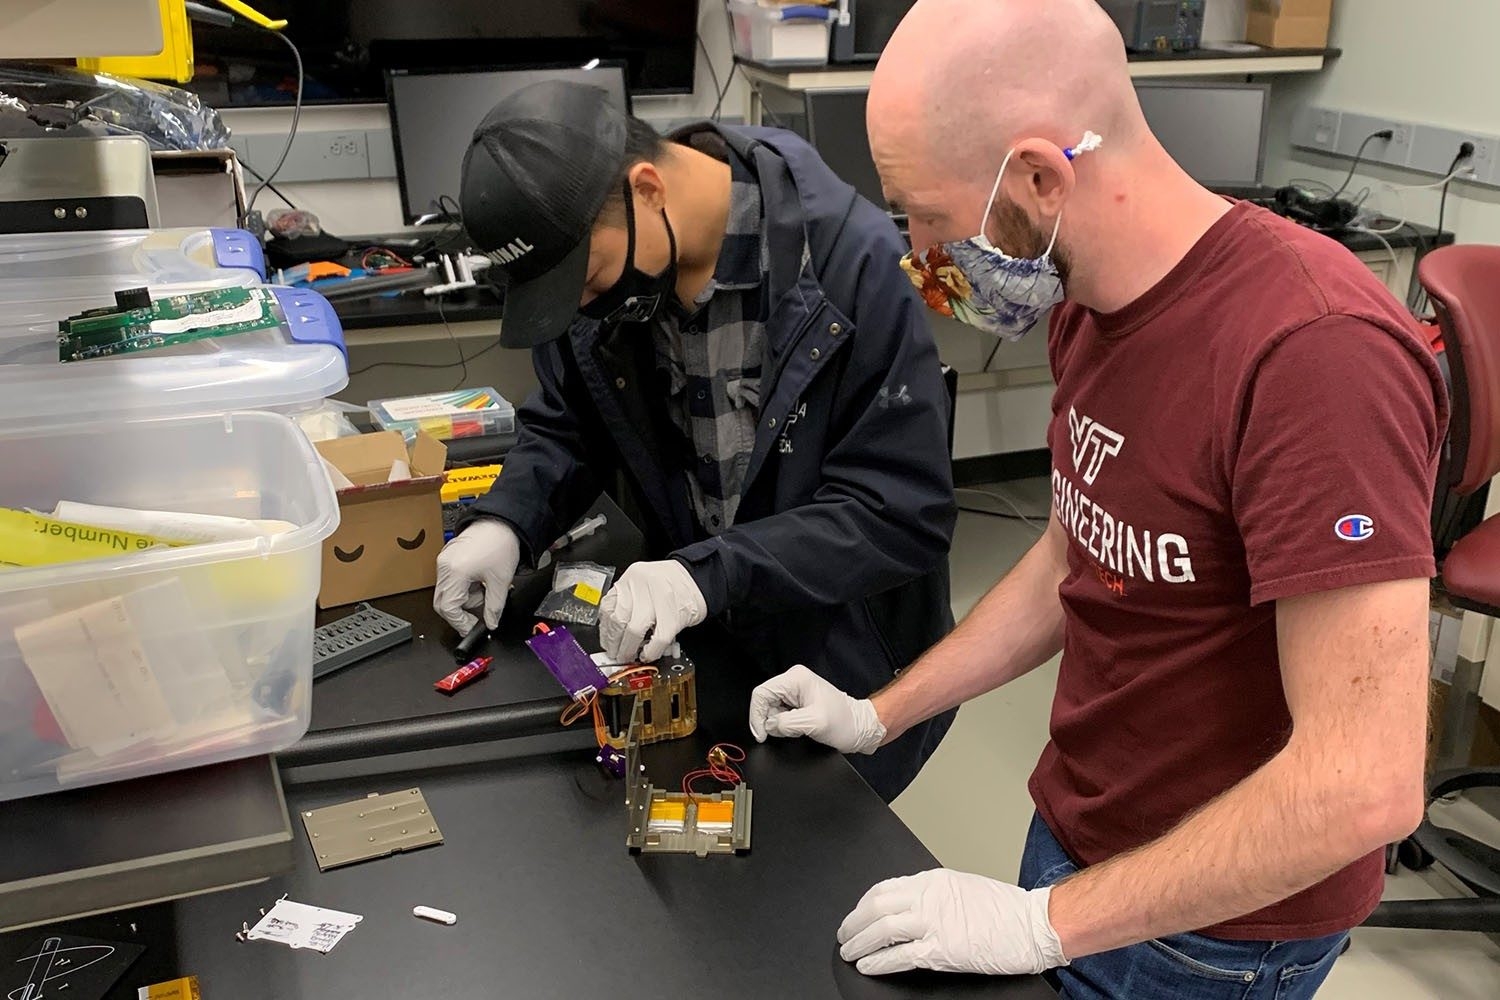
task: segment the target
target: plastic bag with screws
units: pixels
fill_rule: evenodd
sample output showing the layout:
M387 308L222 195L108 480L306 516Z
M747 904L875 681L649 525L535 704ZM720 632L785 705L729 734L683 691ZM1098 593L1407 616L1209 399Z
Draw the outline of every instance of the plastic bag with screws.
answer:
M589 562L559 562L556 567L551 591L536 609L537 616L548 620L596 627L599 620L599 603L615 577L615 568Z

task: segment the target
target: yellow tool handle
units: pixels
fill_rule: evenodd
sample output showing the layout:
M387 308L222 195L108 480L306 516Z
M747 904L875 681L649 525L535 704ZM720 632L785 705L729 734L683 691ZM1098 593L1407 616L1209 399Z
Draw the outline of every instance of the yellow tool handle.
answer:
M288 23L285 19L271 19L255 10L240 0L217 0L220 4L235 13L269 30L276 31L284 29Z

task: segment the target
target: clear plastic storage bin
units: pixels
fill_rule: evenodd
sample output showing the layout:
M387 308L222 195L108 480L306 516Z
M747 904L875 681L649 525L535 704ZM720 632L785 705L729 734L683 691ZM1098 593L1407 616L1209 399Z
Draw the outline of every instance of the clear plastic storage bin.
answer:
M441 441L478 436L511 434L516 429L515 407L491 386L418 396L393 398L371 401L367 404L374 424L382 430L397 430L410 440L419 430Z
M336 496L314 449L285 413L314 404L348 384L340 327L325 299L305 290L275 289L283 320L281 330L204 340L171 350L62 364L57 361L56 321L78 310L46 280L38 281L30 308L50 316L50 330L6 325L17 302L0 308L0 507L49 511L62 499L101 505L213 514L288 522L286 531L254 539L141 551L85 562L0 570L0 801L277 751L301 737L310 719L313 614L320 581L322 543L339 524Z
M837 9L815 5L762 6L752 0L725 0L733 26L733 50L738 57L765 65L789 65L810 66L825 65L828 60L832 20L838 16Z

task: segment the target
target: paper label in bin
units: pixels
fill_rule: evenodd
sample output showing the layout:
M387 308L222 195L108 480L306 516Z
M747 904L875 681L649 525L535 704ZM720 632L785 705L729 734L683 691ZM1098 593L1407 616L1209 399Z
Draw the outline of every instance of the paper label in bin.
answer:
M203 628L203 613L196 612L180 579L173 579L16 627L15 636L21 655L70 747L86 752L90 767L114 765L117 755L134 760L220 739L220 734L255 724L247 693L236 692L222 659Z
M172 729L174 719L121 597L115 598L16 628L15 636L25 661L70 747L109 753Z

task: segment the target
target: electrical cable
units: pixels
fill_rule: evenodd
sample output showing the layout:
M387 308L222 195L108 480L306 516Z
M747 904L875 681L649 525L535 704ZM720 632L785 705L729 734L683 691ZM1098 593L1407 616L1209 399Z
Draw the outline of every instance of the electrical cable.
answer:
M1322 199L1326 200L1334 196L1334 190L1331 185L1321 181L1309 178L1293 178L1288 182L1287 186L1300 189L1320 188L1327 192ZM1314 192L1308 191L1309 195Z
M733 787L743 781L743 776L736 766L746 760L746 752L737 745L728 743L719 743L711 747L706 756L707 766L688 772L683 776L681 789L690 801L696 799L694 784L704 778L710 778L722 784Z
M1365 137L1358 149L1349 171L1340 187L1331 195L1331 199L1335 199L1347 189L1362 161L1364 153L1369 143L1378 138L1382 138L1389 142L1394 136L1393 130L1385 129L1374 132Z
M445 314L445 296L440 294L437 298L437 307L440 318L459 357L462 370L459 378L450 391L456 390L462 387L469 377L468 360L465 356L462 346L457 339L456 335Z
M1361 226L1351 226L1350 231L1364 234L1374 237L1386 250L1390 258L1393 268L1399 269L1399 260L1393 247L1386 237L1391 231L1380 231Z
M302 210L273 184L266 180L265 176L258 171L245 161L237 158L239 165L247 172L257 179L264 182L264 186L285 203L290 208L296 211Z
M1437 223L1437 230L1440 238L1443 231L1446 211L1446 204L1451 183L1456 177L1459 170L1459 164L1472 158L1474 148L1472 143L1464 143L1450 165L1450 169L1441 186L1440 206ZM1468 172L1473 173L1473 169L1471 165Z
M247 217L253 212L255 204L260 194L275 180L286 161L298 129L302 107L305 78L302 58L296 44L282 31L273 31L269 29L261 29L281 40L291 50L296 66L296 88L292 120L282 151L275 166L251 195L245 213Z
M456 237L465 237L467 232L463 229L461 208L455 198L444 193L437 198L438 207L448 218L435 235L430 237L410 253L412 257L422 257L430 253L440 253L447 247L454 243Z
M1014 513L1009 514L997 511L978 508L960 506L959 510L994 517L1021 521L1033 530L1041 533L1045 531L1045 525L1037 522L1047 520L1047 517L1035 517L1028 515L1010 498L1000 493L972 487L960 487L955 490L956 493L972 493L1000 502L1009 507Z
M439 195L437 201L439 209L447 213L453 222L461 223L462 219L462 212L461 207L455 198L448 194L444 193ZM452 208L447 208L451 202Z
M766 105L764 97L758 85L751 81L750 84L751 89L759 99L761 113L763 117L769 117L774 126L780 128L787 128L786 124Z
M740 65L736 62L732 66L724 84L723 89L718 92L714 108L711 117L712 121L720 121L723 103L736 75L740 70Z
M696 36L698 46L702 53L713 84L713 91L718 94L721 89L721 83L707 46L701 33L699 31ZM713 118L717 121L717 105Z
M1006 341L997 337L995 345L988 356L980 373L988 373L994 360L997 355L1000 348Z
M456 367L464 367L464 377L467 377L467 364L474 361L499 347L500 343L498 337L494 342L472 354L465 355L444 313L443 300L438 297L438 310L445 327L459 354L459 360L448 363L414 362L383 361L370 364L348 372L351 378L375 369L388 367L439 370L450 370Z
M565 727L570 726L587 715L591 716L597 745L602 748L609 745L609 734L601 706L599 693L595 692L569 705L560 715L559 724ZM656 677L660 669L653 665L642 665L638 664L621 670L610 676L608 686L613 687L623 681L636 676L647 676ZM740 751L742 761L744 751Z

